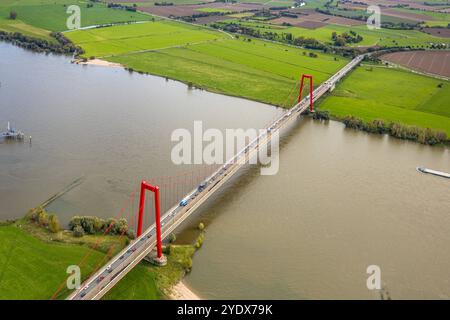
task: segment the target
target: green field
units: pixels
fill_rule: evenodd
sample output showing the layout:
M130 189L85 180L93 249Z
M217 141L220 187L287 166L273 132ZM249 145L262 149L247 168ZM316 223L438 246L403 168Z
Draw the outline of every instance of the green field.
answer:
M56 299L63 299L70 293L65 284L68 275L65 270L71 265L77 265L86 257L85 262L80 266L82 279L86 279L94 270L105 263L105 254L99 251L91 249L83 245L62 243L48 239L44 240L29 233L31 229L38 233L46 233L35 228L31 228L22 221L9 225L0 225L0 299L38 299L43 300L50 299L62 284L62 290L56 295ZM185 273L186 261L190 260L195 251L194 245L176 245L167 256L168 264L164 267L156 267L144 262L138 265L117 284L103 299L164 299L164 293L172 286L178 282Z
M48 34L52 31L62 31L67 30L66 24L69 14L66 12L69 5L78 5L81 10L81 27L94 25L123 22L138 21L147 21L153 19L150 15L139 13L131 12L124 10L107 8L105 4L96 3L90 8L87 7L87 1L75 0L23 0L19 1L7 0L0 1L0 30L12 32L21 32L27 35L42 38L48 38ZM16 20L9 19L9 13L14 10L17 14Z
M116 26L79 31L67 32L66 36L76 44L82 46L88 56L102 57L146 50L156 50L170 47L186 45L190 43L195 43L215 40L225 37L225 34L208 31L199 27L167 21L160 21L137 24Z
M307 55L310 51L256 40L248 41L244 38L234 39L223 33L185 24L163 21L165 22L151 22L143 24L69 32L65 35L86 50L86 56L106 57L108 61L117 62L137 70L192 83L208 90L284 106L291 106L295 99L285 101L289 94L296 84L301 73L312 73L317 84L325 80L345 64L348 60L341 57L319 53L317 58L312 58ZM151 50L140 54L139 50Z
M376 45L389 47L398 46L426 46L432 43L445 43L450 44L450 38L440 38L415 30L396 30L383 28L378 30L369 30L366 25L362 25L350 27L338 25L327 25L316 29L312 29L290 26L282 26L258 22L254 22L233 20L228 20L222 23L234 22L258 30L262 33L267 32L271 32L279 34L290 33L296 37L313 38L324 43L331 43L331 36L334 31L340 34L345 32L354 31L363 37L363 41L351 45L356 46L374 46Z
M402 70L382 67L373 67L371 72L368 67L359 67L354 71L339 84L330 96L326 97L320 104L320 109L329 110L334 116L343 117L350 114L367 121L382 119L388 122L395 122L427 128L442 130L450 136L450 96L450 85L447 81L443 81ZM442 88L437 87L440 83L444 84Z
M77 245L62 244L54 243L46 243L36 238L14 225L0 227L0 299L49 299L61 284L67 277L66 270L69 265L76 265L89 250L89 248ZM86 263L81 269L83 278L88 277L96 265L105 255L97 251L93 251L91 255L87 258ZM68 294L68 290L63 290L59 299Z

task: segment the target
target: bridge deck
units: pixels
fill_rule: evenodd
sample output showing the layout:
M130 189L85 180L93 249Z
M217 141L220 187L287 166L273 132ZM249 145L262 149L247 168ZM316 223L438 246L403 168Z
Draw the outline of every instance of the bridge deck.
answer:
M231 159L205 180L205 188L201 191L194 189L183 198L189 200L186 206L176 205L166 212L161 218L162 240L174 230L217 190L225 183L245 164L247 160L252 158L260 148L265 147L270 141L271 133L281 129L285 127L294 120L309 107L309 98L305 98L292 108L286 111L276 120L266 128L267 132L262 134L248 144ZM154 223L139 237L108 262L108 264L97 271L91 278L86 281L82 287L71 294L67 299L74 300L100 299L106 293L156 247L156 231ZM355 58L325 82L315 89L313 93L313 101L317 100L331 88L343 77L357 65L361 62L364 56L362 55Z

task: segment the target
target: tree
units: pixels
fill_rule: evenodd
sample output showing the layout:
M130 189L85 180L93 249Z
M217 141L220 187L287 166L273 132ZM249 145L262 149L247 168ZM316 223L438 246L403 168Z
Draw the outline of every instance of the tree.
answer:
M95 217L93 225L95 233L96 232L100 232L104 230L105 228L105 221L103 219Z
M39 225L43 227L47 227L49 223L49 216L44 210L40 212L38 218Z
M53 214L49 216L49 230L53 233L57 233L60 229L60 225L58 217L55 215Z
M10 19L12 20L16 20L17 16L17 12L15 11L11 11L10 14Z
M72 217L72 218L69 223L69 229L73 231L75 228L76 227L81 225L81 217L79 216L76 216Z
M89 234L93 234L95 233L94 222L95 218L93 217L87 216L81 218L81 225L85 232Z
M169 243L174 243L176 240L176 235L173 233L172 232L169 236Z
M76 237L82 237L84 235L84 231L82 227L80 226L82 225L79 225L75 227L73 231L73 236Z
M128 230L128 224L126 219L124 218L122 218L117 221L116 222L117 225L116 228L118 234L125 234Z

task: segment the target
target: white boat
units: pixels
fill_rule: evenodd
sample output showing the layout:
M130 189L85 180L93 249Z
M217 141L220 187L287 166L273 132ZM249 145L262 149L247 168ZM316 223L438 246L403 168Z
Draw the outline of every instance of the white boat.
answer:
M10 123L8 121L7 130L7 131L0 133L0 139L14 139L21 140L25 137L24 136L23 132L20 131L10 127Z

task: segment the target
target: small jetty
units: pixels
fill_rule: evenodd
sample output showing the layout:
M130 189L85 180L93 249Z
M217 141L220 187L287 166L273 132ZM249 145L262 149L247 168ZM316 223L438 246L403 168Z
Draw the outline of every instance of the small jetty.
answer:
M445 178L450 179L450 173L443 172L426 168L424 167L419 167L418 166L417 171L427 174L430 174Z
M11 128L10 124L8 121L7 127L7 131L3 132L0 133L0 139L8 139L23 140L24 138L24 133L21 131L14 128Z

